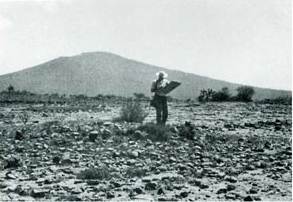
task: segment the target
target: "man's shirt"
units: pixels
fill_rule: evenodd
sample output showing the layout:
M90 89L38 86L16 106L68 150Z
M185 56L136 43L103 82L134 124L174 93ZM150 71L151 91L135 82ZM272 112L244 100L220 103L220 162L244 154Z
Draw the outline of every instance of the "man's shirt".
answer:
M167 94L163 93L159 93L158 91L163 88L167 86L169 83L170 82L166 79L162 79L164 80L158 81L158 83L157 80L153 81L151 88L151 92L156 92L154 93L160 96L167 96ZM156 81L157 82L157 85L156 87Z

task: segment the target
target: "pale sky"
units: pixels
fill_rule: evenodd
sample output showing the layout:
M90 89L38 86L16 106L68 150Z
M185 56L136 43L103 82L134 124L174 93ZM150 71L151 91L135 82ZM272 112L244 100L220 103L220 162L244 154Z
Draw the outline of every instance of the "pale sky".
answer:
M58 57L76 55L83 52L100 51L112 52L121 56L150 64L232 82L270 88L292 90L292 9L291 0L132 0L112 0L88 1L84 0L74 1L65 0L59 1L16 1L0 0L0 74L5 74L40 64Z

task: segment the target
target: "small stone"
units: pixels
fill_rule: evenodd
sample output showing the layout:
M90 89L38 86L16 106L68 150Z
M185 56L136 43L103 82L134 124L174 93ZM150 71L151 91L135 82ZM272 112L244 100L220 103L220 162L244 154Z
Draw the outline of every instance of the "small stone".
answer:
M163 188L162 187L158 189L157 194L160 195L165 194L165 192Z
M89 135L89 140L93 142L94 142L97 137L99 134L99 132L97 131L91 131Z
M106 196L108 200L109 199L116 197L114 196L116 195L112 192L107 192Z
M259 190L257 187L252 187L249 192L251 194L257 194Z
M253 201L253 198L249 195L247 196L242 200L247 201Z
M227 189L225 188L220 188L216 193L216 194L220 194L227 193Z
M235 200L236 198L234 194L229 193L228 192L225 196L226 199Z
M246 167L246 170L255 170L255 166L250 164L251 165L247 165Z
M86 183L89 185L96 185L100 184L100 181L96 180L88 180Z
M145 185L145 189L148 190L155 190L157 185L157 184L153 182L149 182Z
M59 156L54 156L52 159L53 163L55 164L59 164L61 159L61 157Z
M180 195L183 199L184 198L188 197L188 195L189 193L185 191L183 192L181 192Z
M15 149L15 151L19 153L23 153L24 151L24 147L22 146L17 146Z
M121 187L123 185L121 183L114 181L112 181L111 184L113 184L114 187L117 188Z
M230 184L228 184L227 187L227 191L231 191L236 189L236 187L234 185Z
M52 178L48 177L44 180L44 184L52 184Z
M260 161L256 162L255 166L259 168L266 168L267 166L267 164L263 161Z
M208 186L207 184L202 182L199 186L199 188L204 189L209 188L209 184Z
M48 191L43 189L33 189L31 195L32 193L32 197L37 198L41 198L45 197L46 193L48 193Z
M61 163L64 164L71 164L72 162L72 160L68 157L64 158L63 158Z
M5 178L8 179L13 179L13 180L18 178L13 174L9 172L5 174Z
M24 135L22 131L18 130L15 132L15 139L18 140L22 140L24 137Z
M120 156L121 154L119 152L115 151L112 153L112 157L115 158Z
M10 156L5 162L6 162L6 165L4 166L5 170L7 168L15 168L20 166L20 159L14 156Z
M140 154L136 151L132 151L131 154L132 159L133 158L137 158L139 155Z
M188 167L186 165L180 164L179 163L178 168L181 172L182 171L188 170Z
M229 182L234 183L238 182L237 181L237 178L230 176L226 176L224 179Z
M109 121L107 121L102 124L105 126L113 126L115 124Z
M148 177L144 177L143 179L142 177L142 182L147 183L151 182L151 179Z
M169 160L170 164L171 163L177 162L176 158L172 157L170 157Z
M132 190L138 194L142 194L143 192L143 190L139 187L137 187Z
M71 193L74 194L79 194L83 192L80 188L73 188L75 189L71 190Z

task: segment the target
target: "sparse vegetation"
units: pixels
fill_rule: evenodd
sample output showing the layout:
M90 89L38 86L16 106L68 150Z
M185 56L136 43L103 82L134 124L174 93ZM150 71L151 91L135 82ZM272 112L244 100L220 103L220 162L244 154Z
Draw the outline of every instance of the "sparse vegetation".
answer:
M249 102L253 101L252 100L252 98L255 93L254 88L249 86L242 86L237 88L237 92L238 92L236 96L236 101Z
M134 168L130 167L132 168L127 168L126 171L126 176L130 178L137 177L142 178L140 177L146 176L146 170L142 168Z
M252 100L252 98L255 92L253 88L254 87L246 86L242 86L237 88L237 95L233 96L230 93L228 88L226 87L222 88L221 90L216 92L211 89L204 90L206 89L201 90L200 94L197 99L201 102L213 101L216 102L235 101L244 102L251 102Z
M146 132L148 134L147 138L152 140L153 141L167 141L169 139L170 135L170 127L168 126L152 124L153 123L149 123L138 127L137 130Z
M280 97L273 99L266 99L258 101L257 102L257 103L264 104L277 104L288 105L292 105L292 98L291 96L287 96L285 97Z
M203 91L202 89L198 98L198 101L203 102L211 101L214 93L216 93L211 89L206 89L208 90L203 89Z
M196 112L192 105L170 103L171 115L166 126L149 123L145 124L121 122L114 123L103 119L105 117L111 118L119 113L118 103L108 101L95 110L102 110L102 117L96 116L101 114L89 110L85 112L78 109L96 109L86 105L92 101L89 97L84 103L74 112L67 113L59 104L41 105L28 105L14 104L4 105L0 113L3 139L1 145L3 156L1 161L3 181L8 179L18 187L24 187L31 183L38 183L38 189L32 190L39 195L31 195L37 200L46 199L51 200L80 201L95 200L120 200L119 193L129 200L140 193L162 198L168 195L180 200L187 195L186 183L193 189L205 189L205 194L188 192L188 196L195 198L199 196L203 199L216 199L225 200L226 196L208 188L217 186L221 183L233 184L244 190L244 196L236 199L243 201L246 196L245 187L248 181L237 176L244 174L262 190L272 186L285 187L291 182L291 129L292 119L290 106L234 103L210 103L206 105L196 105ZM8 192L4 189L1 193L3 196L16 193L19 200L25 200L25 196L21 195L17 188ZM24 134L24 139L16 138L16 131L21 131L23 124L27 124L29 131ZM53 163L49 172L57 178L44 175L41 171ZM24 173L32 178L19 184L18 177ZM46 191L47 186L53 183L58 183L62 185L62 189L60 193L60 187L54 185L50 192ZM91 131L96 131L97 136L94 142L88 141ZM259 192L260 197L265 197L268 192ZM288 187L285 196L291 196L291 192ZM275 197L282 197L281 193L276 191ZM154 122L156 117L152 116L149 121ZM82 194L84 190L88 191L87 195ZM44 178L40 184L39 177ZM182 192L174 193L174 189ZM212 197L206 198L206 193ZM95 100L98 104L101 100ZM246 172L256 170L257 172Z
M127 101L122 107L120 112L120 116L114 120L116 121L120 121L133 122L142 123L145 118L146 118L147 114L144 109L141 103L137 101L134 101L130 100L132 101Z
M135 100L142 101L148 101L150 98L145 95L146 94L140 93L134 93Z
M219 102L228 101L230 100L230 96L229 89L227 87L223 87L221 91L216 92L212 94L212 98L211 101Z
M109 170L107 166L102 166L98 168L89 168L79 172L77 175L77 178L80 179L84 179L89 180L96 179L101 180L108 179L110 178L110 174Z

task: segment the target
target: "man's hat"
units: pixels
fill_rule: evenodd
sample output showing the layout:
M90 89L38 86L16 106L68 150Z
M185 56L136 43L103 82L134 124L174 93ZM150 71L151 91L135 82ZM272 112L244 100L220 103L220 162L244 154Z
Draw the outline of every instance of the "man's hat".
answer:
M158 77L162 77L164 78L168 77L168 74L167 73L163 71L160 71L156 73L157 78Z

